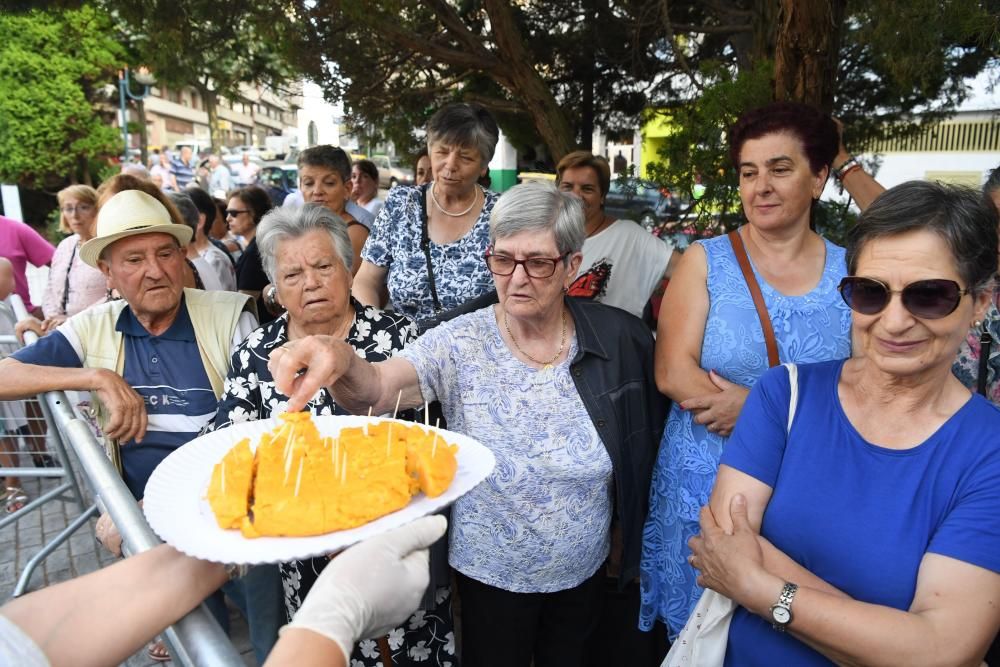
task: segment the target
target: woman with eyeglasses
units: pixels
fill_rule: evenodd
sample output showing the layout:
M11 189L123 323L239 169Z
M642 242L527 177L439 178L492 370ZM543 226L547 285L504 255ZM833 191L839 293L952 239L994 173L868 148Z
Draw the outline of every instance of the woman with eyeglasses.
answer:
M450 428L479 440L493 451L498 463L489 478L452 506L449 560L455 570L461 599L462 664L505 667L585 664L589 640L602 611L605 563L610 560L625 582L636 577L649 480L666 404L655 387L652 369L653 336L638 318L610 306L565 297L565 291L577 275L585 233L581 201L547 183L530 183L513 187L499 198L491 213L487 259L500 303L458 317L433 328L388 361L369 365L347 343L328 337L308 337L288 343L272 352L270 365L278 390L289 396L288 410L301 409L320 387L327 387L338 404L354 413L391 413L396 405L408 409L439 399Z
M255 239L257 225L273 205L266 191L257 186L248 186L232 192L225 212L227 224L232 233L243 239L246 245L236 265L237 287L240 292L250 295L257 301L258 315L262 326L275 318L262 297L262 290L268 285L269 281L263 269L261 258Z
M60 211L59 230L69 235L59 243L52 258L47 286L41 305L44 317L41 321L33 319L19 323L19 331L29 329L41 336L53 330L69 317L105 299L107 291L107 281L100 271L83 263L79 256L79 247L94 236L96 222L97 192L87 185L72 185L60 191L57 196Z
M745 113L729 130L729 154L739 176L739 191L746 222L736 233L694 243L683 255L668 286L659 315L656 357L656 376L659 389L673 401L661 444L650 493L650 510L643 536L640 627L650 631L659 620L665 623L671 638L680 632L701 595L694 570L688 563L688 540L698 532L699 509L707 503L721 455L751 386L775 362L809 363L850 356L850 313L835 289L845 273L844 250L811 231L812 210L822 192L839 147L839 131L831 117L798 103L774 103ZM755 301L754 288L759 291L760 308Z
M692 540L692 564L700 571L699 582L738 603L728 634L726 665L978 665L1000 625L1000 413L951 374L956 352L970 326L981 320L989 304L997 267L997 215L976 192L955 186L913 181L888 190L873 203L850 233L847 251L848 276L840 282L840 293L853 312L852 330L860 352L856 358L769 370L751 391L723 457L710 505L701 516L701 535Z

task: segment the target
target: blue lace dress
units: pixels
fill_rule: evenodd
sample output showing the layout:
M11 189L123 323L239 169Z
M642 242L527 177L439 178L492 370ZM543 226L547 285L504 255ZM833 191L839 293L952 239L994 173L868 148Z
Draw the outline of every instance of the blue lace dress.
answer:
M668 417L651 483L649 513L644 530L641 569L641 595L640 628L650 630L657 619L666 622L671 639L679 633L700 595L695 570L686 562L690 552L686 542L698 532L699 509L708 502L726 438L708 431L674 403ZM727 235L701 241L707 257L707 285L710 303L701 352L701 368L717 372L732 382L751 387L768 367L764 336L753 302ZM826 259L822 277L814 290L802 296L786 296L773 289L754 268L772 322L782 362L808 363L850 357L850 312L835 289L846 272L844 249L826 241Z

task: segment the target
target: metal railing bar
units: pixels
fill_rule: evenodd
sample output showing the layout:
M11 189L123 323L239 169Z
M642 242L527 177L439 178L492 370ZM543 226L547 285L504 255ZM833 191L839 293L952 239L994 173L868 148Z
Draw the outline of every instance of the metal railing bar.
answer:
M86 423L76 416L63 392L50 392L41 397L49 409L47 416L64 436L99 502L111 516L122 537L124 552L136 554L153 548L161 543L146 521L139 506ZM173 663L189 667L243 665L243 660L208 609L203 603L162 633L169 647ZM11 295L10 302L18 319L26 318L27 312L18 296ZM27 342L37 339L30 331L24 335Z
M58 534L29 560L19 578L12 595L15 599L24 593L37 566L54 551L66 541L79 529L98 513L97 505L92 505Z

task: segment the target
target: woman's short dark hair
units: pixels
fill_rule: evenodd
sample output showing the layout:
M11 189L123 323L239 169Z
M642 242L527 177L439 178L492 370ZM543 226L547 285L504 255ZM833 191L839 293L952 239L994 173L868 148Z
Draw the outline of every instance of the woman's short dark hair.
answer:
M238 189L230 193L229 198L239 198L251 211L254 225L259 224L264 215L273 207L271 200L266 191L259 187L251 185L243 188Z
M187 187L185 192L193 202L199 213L205 216L205 220L202 224L202 232L207 236L216 218L217 212L216 204L212 197L203 189L196 187Z
M476 148L482 157L482 167L486 167L492 158L499 138L499 128L493 116L483 106L473 103L456 103L447 105L436 112L428 122L426 129L428 147L437 142L442 142L448 145Z
M998 222L996 209L984 201L980 193L967 187L924 181L909 181L891 188L880 195L861 216L858 223L849 231L846 253L848 274L855 275L859 257L866 244L874 240L924 230L937 234L949 247L959 274L967 287L975 291L990 288L997 272Z
M363 173L367 175L377 184L379 180L378 168L373 161L366 159L362 159L355 162L354 165Z
M989 172L989 174L983 186L983 192L987 197L991 196L993 192L1000 189L1000 165Z
M346 182L350 180L352 164L350 156L341 148L326 144L312 147L299 153L297 164L300 170L303 166L308 166L324 168L340 174L342 181Z
M812 173L817 175L825 167L830 167L839 149L839 135L836 125L830 116L808 105L794 102L775 102L747 112L730 128L728 138L730 157L734 166L738 167L743 146L746 141L777 133L789 133L795 136L802 142L804 152L808 159Z

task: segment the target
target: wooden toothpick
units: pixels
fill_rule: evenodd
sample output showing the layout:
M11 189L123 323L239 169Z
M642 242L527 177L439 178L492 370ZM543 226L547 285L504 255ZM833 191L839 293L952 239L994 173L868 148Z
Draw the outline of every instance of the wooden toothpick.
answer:
M401 390L400 390L397 396L397 400L395 406L393 414L393 419L396 419L401 399Z
M425 427L429 427L429 404L426 400L424 404L425 422Z
M369 424L367 421L364 426L364 432L366 437L369 436ZM368 416L369 420L371 419L373 411L373 406L369 406Z
M304 456L300 460L300 464L298 470L296 483L294 493L296 497L299 495L299 491L301 480L303 470Z
M435 430L434 438L432 445L432 452L431 457L434 458L436 454L436 446L439 434L437 430ZM435 423L435 429L439 428L440 419L438 418Z

